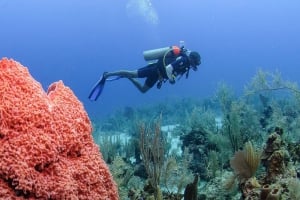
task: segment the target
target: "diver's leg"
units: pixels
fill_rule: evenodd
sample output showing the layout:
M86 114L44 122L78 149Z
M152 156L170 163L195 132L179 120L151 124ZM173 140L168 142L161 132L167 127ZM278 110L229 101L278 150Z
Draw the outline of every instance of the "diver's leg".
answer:
M131 78L127 78L139 89L139 91L143 93L147 92L150 88L151 87L149 87L145 84L143 85L138 81L136 79L129 77Z
M113 76L121 76L125 78L136 78L138 77L138 73L137 70L130 71L128 70L118 70L120 71L110 72L106 72L102 75L106 78Z

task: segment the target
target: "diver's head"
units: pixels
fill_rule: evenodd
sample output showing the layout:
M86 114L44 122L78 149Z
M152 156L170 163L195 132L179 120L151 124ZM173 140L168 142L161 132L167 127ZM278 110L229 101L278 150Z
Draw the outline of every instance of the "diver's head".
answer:
M195 72L197 69L197 65L198 67L201 63L201 57L199 53L195 51L191 51L188 55L189 60L190 64L190 65Z

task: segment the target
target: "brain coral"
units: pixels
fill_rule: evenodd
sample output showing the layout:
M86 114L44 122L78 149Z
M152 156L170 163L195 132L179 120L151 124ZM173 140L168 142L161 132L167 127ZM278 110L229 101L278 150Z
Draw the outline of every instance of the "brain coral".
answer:
M0 199L100 199L111 200L118 199L118 195L117 188L114 182L107 166L103 160L98 148L94 143L91 133L92 130L89 118L82 105L70 89L60 81L52 84L46 93L38 82L32 78L27 68L17 62L3 58L0 62Z

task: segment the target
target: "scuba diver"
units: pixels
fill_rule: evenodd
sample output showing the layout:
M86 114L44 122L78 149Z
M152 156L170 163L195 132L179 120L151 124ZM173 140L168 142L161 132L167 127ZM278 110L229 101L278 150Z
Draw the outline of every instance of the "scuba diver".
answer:
M186 78L188 78L190 69L196 71L198 66L201 64L201 58L199 53L195 51L191 51L184 48L184 46L179 47L175 46L160 48L159 49L149 50L143 52L144 58L147 61L154 61L146 66L133 71L127 70L121 70L113 72L104 72L100 80L96 83L89 96L89 100L96 101L100 95L104 87L105 81L112 81L117 80L121 78L127 78L137 87L140 92L145 93L156 84L156 85L159 90L164 82L168 81L173 85L176 81L176 76L179 80L185 73ZM146 78L144 84L141 84L136 78Z

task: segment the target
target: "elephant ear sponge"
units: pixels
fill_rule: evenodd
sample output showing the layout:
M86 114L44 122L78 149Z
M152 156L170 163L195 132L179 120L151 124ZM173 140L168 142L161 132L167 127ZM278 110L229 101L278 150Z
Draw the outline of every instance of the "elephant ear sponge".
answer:
M43 89L40 83L33 79L27 68L15 61L4 58L0 61L0 199L85 199L118 200L118 194L116 185L112 178L107 165L103 160L98 147L94 142L91 134L92 130L91 123L86 112L81 103L76 97L73 92L60 81L52 84L49 88L47 94Z

